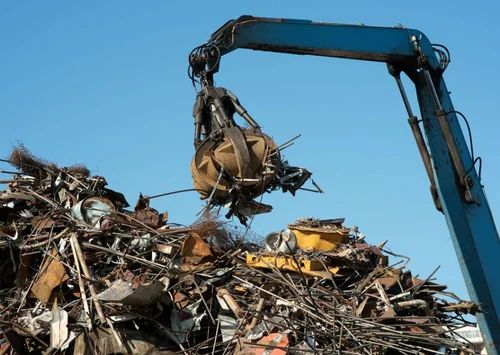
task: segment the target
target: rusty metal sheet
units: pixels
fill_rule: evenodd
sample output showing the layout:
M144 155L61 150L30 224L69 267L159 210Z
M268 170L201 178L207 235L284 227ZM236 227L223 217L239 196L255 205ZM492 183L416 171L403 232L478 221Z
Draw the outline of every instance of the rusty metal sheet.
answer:
M180 252L183 257L188 258L201 258L213 256L210 246L204 241L196 234L192 233L185 239L181 247Z
M259 340L255 342L251 342L246 339L242 339L237 346L235 350L234 355L284 355L288 354L289 338L289 334L276 333L272 333L268 335L263 337Z
M44 303L48 303L50 299L53 289L60 285L64 282L69 279L69 277L65 270L64 265L57 259L57 250L52 250L40 270L40 275L33 285L31 290L34 296Z

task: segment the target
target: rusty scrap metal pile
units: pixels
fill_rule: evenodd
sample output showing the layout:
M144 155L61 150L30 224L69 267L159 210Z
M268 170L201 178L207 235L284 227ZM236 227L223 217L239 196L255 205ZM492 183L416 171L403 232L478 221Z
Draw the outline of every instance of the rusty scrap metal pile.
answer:
M453 338L453 331L469 323L462 315L478 311L474 304L459 299L429 278L414 278L401 262L391 266L383 245L371 246L357 229L344 227L342 219L331 220L300 219L282 231L268 234L263 247L249 242L214 218L201 219L189 227L167 224L168 215L151 208L147 197L141 197L134 210L127 210L128 205L123 195L107 188L104 177L92 176L83 165L64 168L41 161L22 148L15 148L9 160L17 169L0 195L0 353L34 353L109 354L113 353L188 354L395 354L443 353L447 351L472 352L470 344Z

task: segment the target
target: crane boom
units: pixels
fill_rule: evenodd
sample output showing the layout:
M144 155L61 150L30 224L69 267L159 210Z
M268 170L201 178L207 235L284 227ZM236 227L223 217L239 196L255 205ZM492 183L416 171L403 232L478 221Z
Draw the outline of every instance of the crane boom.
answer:
M225 24L212 35L208 43L199 47L207 50L198 51L197 56L190 59L208 82L212 82L214 73L218 71L221 57L239 48L285 53L331 57L383 62L388 65L389 72L396 80L408 114L408 119L431 184L431 190L436 207L444 214L469 294L482 310L477 316L488 354L500 354L500 277L496 274L500 261L500 240L489 205L475 167L476 162L469 151L442 75L447 65L446 53L433 45L421 31L398 27L393 28L321 23L311 21L243 16ZM422 134L418 120L412 111L400 78L401 71L405 73L414 83L424 129Z
M414 36L420 39L420 46L428 56L427 60L432 69L439 70L440 66L429 41L420 31L403 28L377 27L372 26L320 23L307 20L260 18L249 16L243 16L235 20L230 21L212 34L210 41L217 44L221 50L222 56L236 49L241 48L292 54L312 55L393 63L398 62L409 62L415 64L417 59L414 46L410 38Z

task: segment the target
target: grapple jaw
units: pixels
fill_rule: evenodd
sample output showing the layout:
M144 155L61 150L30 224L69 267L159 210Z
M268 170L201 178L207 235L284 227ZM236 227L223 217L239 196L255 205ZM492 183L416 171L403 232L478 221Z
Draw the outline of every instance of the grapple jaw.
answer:
M223 88L212 88L205 88L198 94L193 112L195 119L195 144L196 150L191 163L191 169L194 187L199 193L202 199L206 199L209 205L229 207L226 217L237 216L244 225L246 218L256 214L270 212L272 207L253 200L264 193L281 188L285 192L290 191L293 195L309 178L311 173L304 168L292 167L285 161L281 160L280 150L271 137L263 133L258 125L241 105L235 95ZM237 125L233 118L235 112L241 115L249 125L251 127L244 129Z

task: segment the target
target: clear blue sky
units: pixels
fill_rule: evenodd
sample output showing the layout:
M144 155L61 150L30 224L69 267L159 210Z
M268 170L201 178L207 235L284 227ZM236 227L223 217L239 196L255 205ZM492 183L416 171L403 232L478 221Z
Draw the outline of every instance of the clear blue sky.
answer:
M18 139L35 154L63 165L84 162L94 173L106 176L111 188L124 192L132 205L139 193L153 194L191 187L189 163L193 153L192 141L193 129L191 114L194 92L187 77L187 54L226 21L242 14L385 26L401 25L422 30L432 41L447 45L452 53L452 63L444 75L456 109L467 114L472 125L476 152L484 158L483 180L495 217L500 220L499 94L500 32L497 25L500 6L498 1L325 1L123 1L0 1L0 113L2 128L0 155L6 157ZM282 228L298 216L313 216L321 218L346 217L347 225L358 225L372 244L389 239L389 248L413 258L410 266L414 273L425 277L438 265L442 266L437 278L462 296L467 295L444 218L433 207L426 176L406 121L406 114L394 82L382 64L257 52L242 50L225 56L216 82L234 91L249 111L279 143L299 133L303 136L286 154L291 163L308 167L325 191L324 195L300 193L294 198L279 192L265 197L264 202L274 205L274 213L256 217L253 229L263 235ZM203 205L195 193L156 199L153 207L170 212L170 221L189 224ZM413 88L408 85L416 112Z

